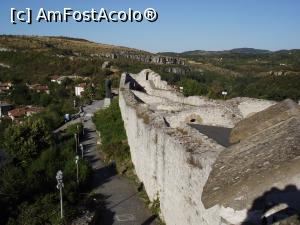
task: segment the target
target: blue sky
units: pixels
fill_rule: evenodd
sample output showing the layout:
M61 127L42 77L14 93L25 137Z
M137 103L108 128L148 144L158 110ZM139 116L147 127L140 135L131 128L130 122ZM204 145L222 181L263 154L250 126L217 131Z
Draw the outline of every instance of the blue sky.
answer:
M97 42L124 46L156 52L163 51L173 51L180 52L190 50L221 50L244 47L249 47L274 50L300 48L300 0L180 0L80 0L11 0L1 1L0 6L0 34L52 35L59 35L83 38ZM126 10L130 8L138 10L143 10L149 7L155 8L159 14L158 22L152 23L147 22L137 23L77 23L73 22L67 23L35 23L31 25L21 24L14 25L10 23L10 11L12 7L20 10L30 7L35 12L42 7L48 10L61 10L65 7L69 7L75 10L88 10L92 8L99 9L103 6L109 10Z

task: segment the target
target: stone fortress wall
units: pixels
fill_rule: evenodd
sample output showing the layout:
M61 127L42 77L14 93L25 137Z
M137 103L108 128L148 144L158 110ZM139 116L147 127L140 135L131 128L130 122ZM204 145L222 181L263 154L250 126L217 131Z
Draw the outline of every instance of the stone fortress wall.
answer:
M164 81L162 81L160 75L150 70L147 69L136 75L131 75L133 79L143 86L145 92L133 91L135 95L144 101L151 108L156 111L170 111L168 112L176 111L175 116L169 116L171 120L174 120L186 122L185 118L192 114L197 115L202 118L202 124L225 127L233 127L238 121L265 109L275 104L275 102L258 99L246 98L235 98L227 101L217 100L211 100L205 97L197 96L184 97L181 93L175 90Z
M138 74L123 74L120 83L119 103L129 143L132 160L137 175L144 184L147 193L151 201L159 200L162 219L169 225L204 225L239 224L247 218L249 206L237 207L233 204L225 204L213 201L220 188L215 182L211 174L218 176L218 168L214 168L223 152L229 151L224 146L188 125L190 123L227 128L233 128L242 121L263 110L273 107L277 103L270 101L247 98L237 98L225 101L217 100L210 100L200 96L185 97L170 86L165 82L161 80L160 76L151 70L144 70ZM217 193L207 191L207 185Z

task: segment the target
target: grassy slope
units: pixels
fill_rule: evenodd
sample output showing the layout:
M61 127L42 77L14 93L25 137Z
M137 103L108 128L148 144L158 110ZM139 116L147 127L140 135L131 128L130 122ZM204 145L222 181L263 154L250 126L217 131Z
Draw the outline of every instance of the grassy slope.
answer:
M131 167L129 147L127 143L127 139L120 110L119 108L117 99L112 101L111 106L103 110L98 111L93 118L93 120L96 125L97 130L101 133L101 149L105 155L105 161L109 162L113 160L116 161L117 167L120 172L121 172Z
M82 53L92 54L99 53L110 53L116 51L124 51L148 54L147 52L131 48L124 47L97 43L91 42L87 40L63 37L50 37L44 36L46 37L38 36L16 36L0 35L0 47L7 47L11 49L20 50L48 51L54 48L57 49L62 49L69 50Z

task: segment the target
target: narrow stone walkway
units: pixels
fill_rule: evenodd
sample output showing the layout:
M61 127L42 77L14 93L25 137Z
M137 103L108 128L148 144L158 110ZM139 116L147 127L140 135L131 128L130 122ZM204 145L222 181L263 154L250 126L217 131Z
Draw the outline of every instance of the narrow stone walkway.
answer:
M156 216L152 215L143 202L139 198L137 189L132 186L126 179L116 174L113 168L107 167L101 162L99 153L97 150L97 135L96 130L91 118L94 112L103 106L103 101L98 101L90 105L85 107L84 110L86 114L84 121L85 135L84 139L81 143L83 144L85 152L85 156L91 163L93 170L93 192L102 196L105 198L105 210L101 210L99 217L100 219L99 224L104 225L152 225L156 224Z

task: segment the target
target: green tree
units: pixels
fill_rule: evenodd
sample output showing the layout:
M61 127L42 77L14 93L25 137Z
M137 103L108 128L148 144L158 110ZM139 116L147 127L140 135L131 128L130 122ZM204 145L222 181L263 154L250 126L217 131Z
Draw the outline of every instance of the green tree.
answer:
M26 224L35 225L44 225L59 224L59 208L57 205L58 200L57 195L53 194L49 194L44 197L40 197L37 201L32 204L31 204L27 202L22 203L18 208L19 213L16 219L11 219L8 223L8 225Z
M15 103L16 104L20 105L29 104L31 103L31 97L29 89L24 85L22 84L16 84L13 89L10 96L11 101Z
M49 147L52 141L52 135L49 128L44 121L45 120L39 119L36 120L30 119L25 121L19 125L15 124L11 126L5 131L4 140L4 144L5 148L9 155L16 158L24 163L27 163L38 156L42 150Z
M101 133L102 146L101 147L103 151L106 155L106 160L114 160L117 162L118 168L122 170L131 166L130 157L129 147L127 143L127 138L120 110L118 103L118 99L114 99L109 107L103 110L98 111L93 118L94 124L95 122L96 127Z
M85 89L83 93L83 97L82 95L83 100L85 103L89 103L94 99L96 90L95 89L92 85L88 85Z
M185 79L181 81L180 84L183 88L183 92L185 96L202 95L206 95L207 93L207 87L203 84L200 83L195 80L189 79Z

